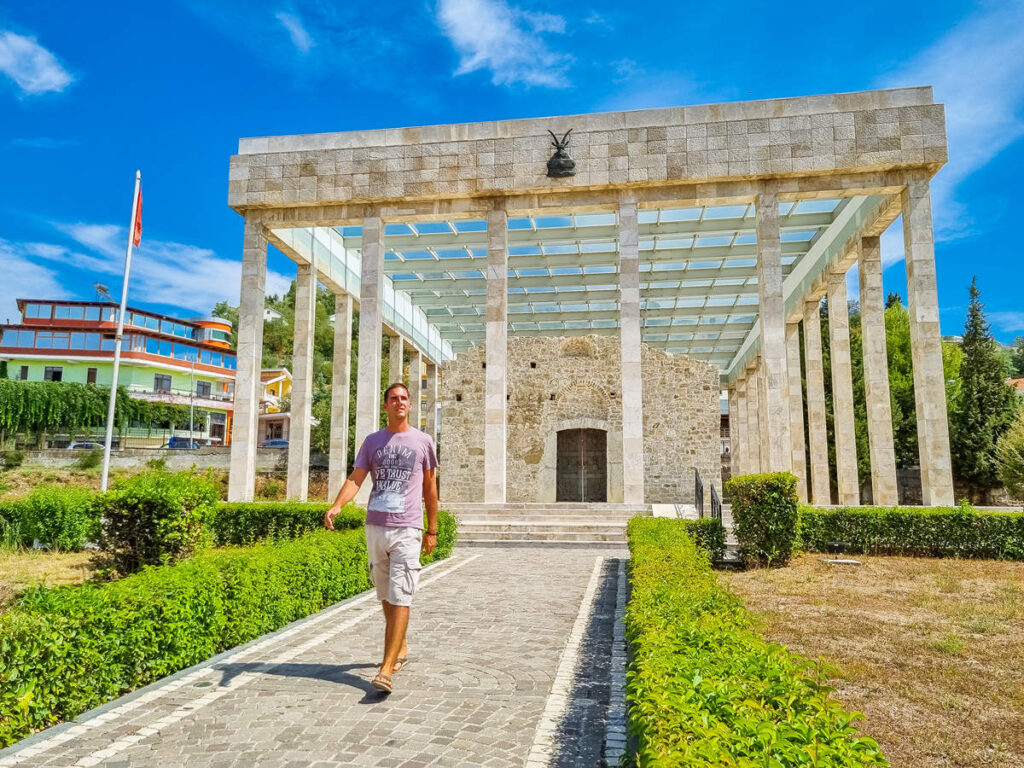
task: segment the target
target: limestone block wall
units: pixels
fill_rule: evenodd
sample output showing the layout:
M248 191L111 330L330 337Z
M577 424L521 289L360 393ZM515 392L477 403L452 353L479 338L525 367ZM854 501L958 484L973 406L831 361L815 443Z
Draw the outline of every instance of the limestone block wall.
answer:
M940 167L947 159L943 106L932 102L931 87L548 118L335 133L242 139L230 166L229 205L238 208L387 200L428 200L530 191L587 189L688 180L707 181L735 177L877 170L916 166ZM571 128L569 151L578 168L574 178L547 178L546 162L553 152L548 129L563 133Z
M507 500L511 502L551 502L555 500L558 430L592 428L607 431L608 475L608 501L622 501L622 428L620 350L617 336L589 336L569 338L511 337L508 342L508 402ZM645 345L642 354L646 501L653 503L678 503L693 500L693 468L721 489L719 422L719 369L696 359L668 354ZM483 499L485 350L481 344L442 366L440 397L442 401L441 472L442 502L477 502Z

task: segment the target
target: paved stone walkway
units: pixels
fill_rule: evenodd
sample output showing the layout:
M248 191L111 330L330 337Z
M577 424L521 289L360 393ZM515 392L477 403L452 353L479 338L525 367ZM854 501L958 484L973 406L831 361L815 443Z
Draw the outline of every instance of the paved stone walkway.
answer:
M593 767L601 765L610 693L610 665L616 593L623 551L568 549L469 549L424 572L410 627L411 663L395 677L396 691L387 698L370 687L382 641L383 621L371 595L345 603L211 665L177 678L56 734L36 741L29 749L0 756L0 766L104 766L108 768L297 768L351 765L421 768L428 766L525 766Z

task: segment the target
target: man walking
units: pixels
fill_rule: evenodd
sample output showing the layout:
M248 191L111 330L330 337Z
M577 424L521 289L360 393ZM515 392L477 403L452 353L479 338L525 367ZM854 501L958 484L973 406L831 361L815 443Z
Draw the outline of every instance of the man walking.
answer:
M388 421L387 427L368 436L359 448L354 467L324 519L325 526L333 531L333 520L344 505L352 501L369 472L373 485L368 505L365 529L370 575L383 609L386 627L383 662L371 685L389 694L393 689L392 677L408 659L406 636L412 600L421 567L418 555L431 553L437 544L438 502L435 472L438 463L432 438L408 423L410 404L408 389L401 383L390 384L383 395ZM423 531L423 502L428 520L427 531Z

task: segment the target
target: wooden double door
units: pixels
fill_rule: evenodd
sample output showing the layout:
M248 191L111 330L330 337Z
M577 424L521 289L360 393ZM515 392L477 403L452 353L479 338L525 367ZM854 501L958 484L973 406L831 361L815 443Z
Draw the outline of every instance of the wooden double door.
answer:
M556 501L573 502L607 502L607 433L599 429L571 429L559 431L557 437Z

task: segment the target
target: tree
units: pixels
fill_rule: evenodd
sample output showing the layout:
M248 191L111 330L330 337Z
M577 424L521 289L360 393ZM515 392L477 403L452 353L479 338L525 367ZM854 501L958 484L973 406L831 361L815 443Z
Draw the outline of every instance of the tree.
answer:
M885 305L885 310L895 306L902 306L902 299L899 293L895 292L888 292Z
M1006 382L1008 371L998 345L986 320L975 276L969 289L970 300L961 347L963 358L960 370L959 385L950 414L950 440L954 474L966 487L973 500L984 496L999 483L996 449L997 442L1013 422L1018 407L1015 391Z
M1024 377L1024 336L1020 336L1015 339L1011 355L1012 372L1015 377Z
M996 447L997 464L999 477L1011 496L1016 499L1024 498L1024 410L1022 410L1010 428L999 440Z

